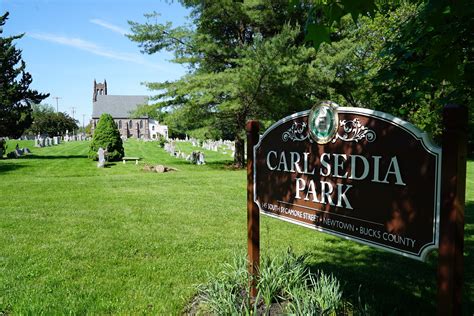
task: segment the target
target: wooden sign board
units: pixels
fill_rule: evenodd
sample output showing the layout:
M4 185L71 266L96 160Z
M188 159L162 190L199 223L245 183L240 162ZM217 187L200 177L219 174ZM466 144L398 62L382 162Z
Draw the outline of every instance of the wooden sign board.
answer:
M294 114L275 123L262 135L253 149L253 200L263 214L327 233L339 236L416 259L423 260L430 251L438 247L440 197L441 149L431 143L428 137L413 125L385 113L361 108L336 107L332 104L326 104L309 111Z

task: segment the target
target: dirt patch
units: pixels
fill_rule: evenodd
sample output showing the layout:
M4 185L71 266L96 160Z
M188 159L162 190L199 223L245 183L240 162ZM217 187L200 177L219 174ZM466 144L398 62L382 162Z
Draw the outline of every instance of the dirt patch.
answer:
M162 173L174 171L178 171L178 169L172 167L168 167L163 165L149 165L147 164L143 166L143 171L149 172Z

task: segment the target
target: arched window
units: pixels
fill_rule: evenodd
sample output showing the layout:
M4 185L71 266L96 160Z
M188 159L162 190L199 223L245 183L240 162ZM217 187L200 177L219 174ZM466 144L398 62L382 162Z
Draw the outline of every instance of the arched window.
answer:
M143 120L140 120L140 128L143 128Z
M155 129L155 125L152 125L152 131L156 130Z
M132 120L130 120L129 123L129 128L132 129Z
M118 122L118 125L119 129L122 129L122 123L120 119Z

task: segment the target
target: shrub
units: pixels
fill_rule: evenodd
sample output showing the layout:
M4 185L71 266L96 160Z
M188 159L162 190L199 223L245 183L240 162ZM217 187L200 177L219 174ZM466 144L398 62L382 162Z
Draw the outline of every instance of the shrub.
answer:
M120 133L111 115L105 113L101 115L101 116L94 132L93 138L88 155L90 159L97 160L98 156L97 152L100 147L107 150L108 156L109 161L120 160L124 155L124 150L122 140L120 136Z
M165 144L168 142L165 138L164 136L160 135L159 135L158 139L158 143L160 148L164 148Z

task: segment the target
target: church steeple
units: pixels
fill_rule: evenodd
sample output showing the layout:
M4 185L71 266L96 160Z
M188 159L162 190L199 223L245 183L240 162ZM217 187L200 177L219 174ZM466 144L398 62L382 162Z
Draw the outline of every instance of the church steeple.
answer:
M107 83L105 79L104 78L104 83L97 83L95 79L94 78L93 96L93 102L96 102L97 100L97 95L107 95Z

